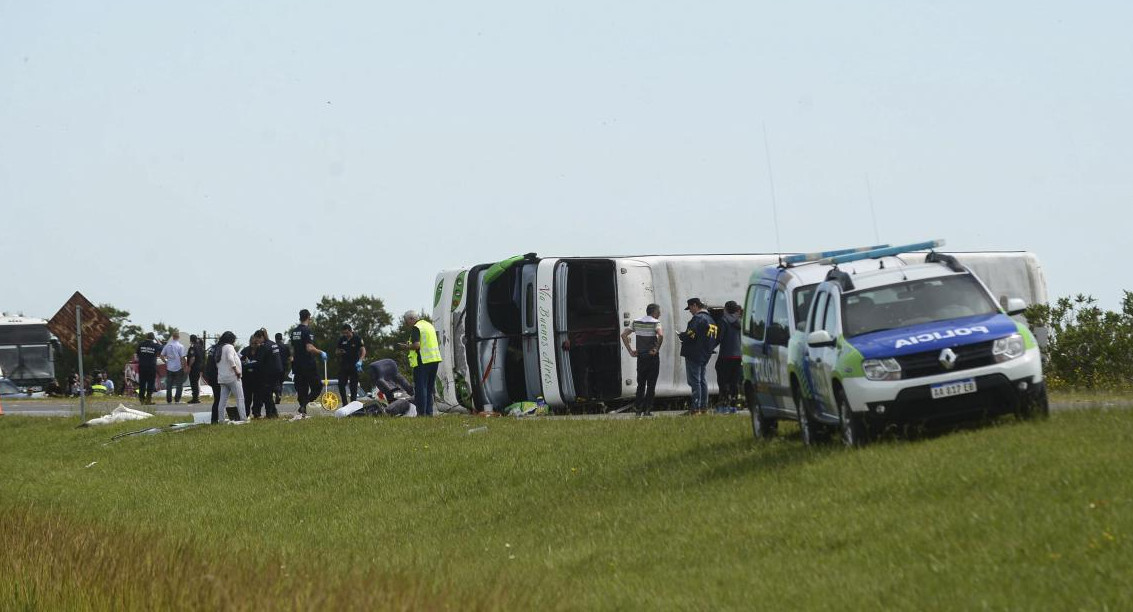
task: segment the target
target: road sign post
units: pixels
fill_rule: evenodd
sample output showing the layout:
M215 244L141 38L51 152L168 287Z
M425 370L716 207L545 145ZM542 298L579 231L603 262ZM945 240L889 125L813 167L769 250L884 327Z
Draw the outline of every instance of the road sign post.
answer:
M75 351L78 357L78 369L80 392L80 417L85 420L85 377L83 359L84 353L91 350L92 346L111 327L112 321L80 293L76 291L71 297L48 323L48 329L59 339L61 344ZM74 326L70 325L73 316Z
M80 419L85 422L85 380L83 358L83 351L79 349L78 354L79 392L80 400ZM81 314L82 307L76 304L75 310L77 345L82 348L82 337Z

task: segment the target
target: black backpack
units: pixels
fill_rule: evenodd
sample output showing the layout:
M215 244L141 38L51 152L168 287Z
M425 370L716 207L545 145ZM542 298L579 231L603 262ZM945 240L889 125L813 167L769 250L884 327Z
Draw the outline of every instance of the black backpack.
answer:
M207 351L207 356L205 361L204 374L205 380L212 386L218 385L218 373L219 345L215 345Z

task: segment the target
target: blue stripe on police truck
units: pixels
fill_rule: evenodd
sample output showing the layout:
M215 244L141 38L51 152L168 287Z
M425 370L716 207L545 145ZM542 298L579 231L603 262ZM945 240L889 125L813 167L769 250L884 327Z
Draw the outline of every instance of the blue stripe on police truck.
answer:
M997 313L930 323L870 333L850 338L849 342L861 353L863 359L895 357L926 351L989 341L1015 333L1018 329L1015 321L1003 314Z

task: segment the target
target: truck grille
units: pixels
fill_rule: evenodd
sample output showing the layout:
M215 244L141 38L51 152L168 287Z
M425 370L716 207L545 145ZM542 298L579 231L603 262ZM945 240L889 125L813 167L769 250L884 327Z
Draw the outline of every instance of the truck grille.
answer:
M992 353L993 341L984 342L954 347L951 349L956 353L957 357L954 367L950 370L944 368L939 361L941 349L912 354L896 358L902 369L902 379L909 379L948 373L976 368L994 364L994 357Z

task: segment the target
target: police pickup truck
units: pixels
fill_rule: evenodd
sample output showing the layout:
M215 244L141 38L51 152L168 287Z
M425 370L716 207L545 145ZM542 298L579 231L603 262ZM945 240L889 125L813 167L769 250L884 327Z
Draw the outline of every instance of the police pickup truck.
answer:
M743 341L745 392L756 438L774 436L779 419L798 420L804 443L813 443L829 430L840 430L845 444L859 446L889 423L926 422L1012 412L1024 417L1046 415L1047 403L1037 344L1027 325L1011 318L1024 310L1024 300L1003 298L1006 308L1001 308L981 280L953 256L934 252L909 255L910 251L937 248L942 240L901 247L872 248L796 256L753 274L746 301ZM1029 254L1003 254L1003 266L1018 264L1019 257L1034 258ZM988 254L979 254L986 266Z

